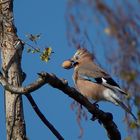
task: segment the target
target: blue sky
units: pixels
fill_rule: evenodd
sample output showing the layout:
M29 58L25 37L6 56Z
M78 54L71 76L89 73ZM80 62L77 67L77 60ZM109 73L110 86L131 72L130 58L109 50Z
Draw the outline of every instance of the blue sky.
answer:
M66 59L70 58L76 50L73 48L68 46L66 35L66 25L65 18L66 4L67 0L55 1L57 0L28 0L20 1L14 0L14 8L15 24L17 28L19 37L24 40L28 39L24 36L28 33L36 34L40 33L42 34L41 38L38 43L42 48L50 45L55 53L52 55L51 59L47 64L39 59L39 55L35 54L28 54L26 51L27 46L25 46L23 56L22 65L23 71L27 74L27 78L23 84L26 85L34 81L37 77L37 73L42 71L46 71L51 73L55 73L58 77L67 79L69 81L69 85L73 86L72 75L72 70L67 71L61 67L61 63ZM47 85L36 91L32 95L42 111L50 122L51 122L64 137L67 140L78 140L79 130L78 126L76 122L76 116L75 111L70 110L70 105L73 100L58 90ZM45 139L54 140L56 139L46 126L43 124L33 110L25 97L23 97L24 101L24 110L27 132L27 136L31 140ZM90 122L90 114L87 121L82 121L82 125L84 129L84 135L81 140L85 140L96 139L103 140L107 139L105 129L96 122ZM109 103L100 103L100 108L105 111L112 112L114 117L114 119L120 130L123 138L125 138L126 134L126 130L125 126L123 122L124 112L121 108L116 106ZM0 97L0 107L1 105L0 114L0 139L5 140L5 131L4 106L3 95L1 92Z

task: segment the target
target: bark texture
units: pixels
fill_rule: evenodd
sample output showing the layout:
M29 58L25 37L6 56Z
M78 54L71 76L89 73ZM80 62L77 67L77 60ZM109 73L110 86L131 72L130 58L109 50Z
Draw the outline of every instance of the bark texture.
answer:
M13 0L8 0L3 1L1 0L0 3L0 44L1 52L2 68L2 72L4 76L11 85L21 86L22 82L22 72L23 74L21 67L21 59L23 47L23 45L19 39L16 33L16 29L13 22L14 22L13 13ZM15 118L15 124L13 130L12 136L12 140L21 140L26 139L26 135L24 117L23 112L22 97L18 98L18 100L16 104L16 112L15 117L13 113L14 107L14 102L17 96L17 95L13 93L6 90L5 91L5 103L6 119L7 139L8 140L10 139L11 129L13 121L14 116Z

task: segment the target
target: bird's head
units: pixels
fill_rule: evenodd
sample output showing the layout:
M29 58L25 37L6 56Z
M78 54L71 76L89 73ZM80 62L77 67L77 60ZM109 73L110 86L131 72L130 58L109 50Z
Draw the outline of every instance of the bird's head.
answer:
M79 65L84 64L88 62L93 60L93 54L91 54L88 50L84 48L79 48L81 49L78 49L71 59L68 60L63 63L62 66L67 69L68 69L79 66ZM66 63L67 66L66 67L64 66Z

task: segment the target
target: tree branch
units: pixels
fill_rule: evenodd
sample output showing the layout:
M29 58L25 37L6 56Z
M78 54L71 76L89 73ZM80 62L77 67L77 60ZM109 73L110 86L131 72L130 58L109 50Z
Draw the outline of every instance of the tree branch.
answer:
M48 83L48 84L54 88L56 88L62 91L70 97L77 101L78 102L86 108L90 113L94 115L94 118L98 119L103 125L107 132L108 136L110 140L121 140L121 136L119 131L116 125L113 121L113 117L111 113L106 113L101 110L97 107L89 102L85 97L72 87L68 86L68 83L64 80L62 80L56 77L55 75L46 73L39 73L39 77L40 76L35 82L31 84L26 87L14 87L14 86L9 84L3 77L1 73L0 76L0 81L2 85L3 85L5 89L15 93L18 94L27 94L32 92L38 89L44 85Z
M68 82L67 84L66 80L62 80L58 79L55 75L51 75L47 73L41 73L39 74L42 78L43 79L53 87L58 89L62 91L70 97L77 101L78 102L82 105L95 117L102 123L107 132L108 136L110 140L121 140L121 136L119 131L116 125L113 121L113 117L111 113L106 113L101 110L97 107L89 102L87 98L86 98L76 90L75 89L75 88L68 86Z
M34 82L30 84L26 87L20 87L14 86L8 83L6 79L6 77L5 79L0 71L0 82L3 87L7 90L14 93L15 94L28 94L34 91L35 91L44 85L47 84L47 81L46 81L40 77Z
M38 107L34 100L30 94L26 94L26 96L32 106L32 107L36 113L42 121L51 131L56 137L58 140L64 140L64 139L60 134L51 123L47 120Z

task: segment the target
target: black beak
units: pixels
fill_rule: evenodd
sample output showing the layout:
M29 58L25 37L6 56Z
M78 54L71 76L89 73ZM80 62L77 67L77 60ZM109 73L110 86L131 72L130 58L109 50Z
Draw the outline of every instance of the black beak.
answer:
M70 59L71 63L72 63L71 68L75 67L75 66L79 63L75 61Z

